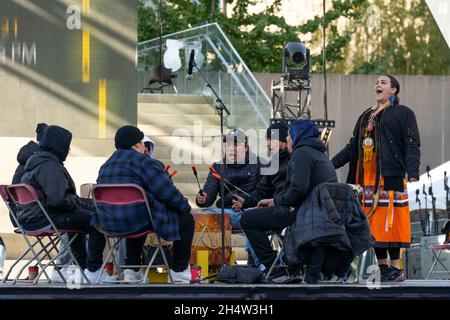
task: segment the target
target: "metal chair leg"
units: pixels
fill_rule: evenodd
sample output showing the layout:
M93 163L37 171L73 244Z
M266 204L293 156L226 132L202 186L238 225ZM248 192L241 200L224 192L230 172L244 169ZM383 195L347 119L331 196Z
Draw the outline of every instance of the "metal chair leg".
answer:
M266 275L265 278L268 279L277 263L280 258L282 254L282 249L279 250L281 251L278 251L277 255L269 270Z
M11 266L8 270L2 282L5 283L8 281L8 278L12 271L19 262L32 250L29 247L20 257L16 259L16 260ZM35 243L37 243L36 241Z
M48 236L50 248L48 250L44 248L45 253L42 259L43 261L47 256L50 261L52 261L51 253L54 251L56 252L56 257L60 256L60 251L58 250L58 246L60 242L60 239L58 238L55 240L52 236ZM66 279L65 278L59 269L56 263L49 263L49 265L52 265L56 271L63 281L65 283L66 283ZM45 276L46 275L47 279L49 283L53 282L48 277L47 273L45 270L46 267L43 267L44 271Z
M426 280L428 280L430 276L431 275L434 268L437 262L437 260L436 260L434 261L433 261L432 265L425 279Z
M96 284L100 282L101 277L104 271L105 266L107 262L113 253L120 244L120 243L122 239L117 240L113 239L113 245L110 249L107 256L104 260L101 267L100 268L100 272L97 276L94 283ZM120 271L119 268L118 271Z
M449 272L448 268L444 265L440 259L439 259L442 252L443 251L445 250L439 250L439 252L437 256L436 256L433 251L434 256L435 255L437 262L438 263L442 266L445 271Z
M357 280L361 281L364 279L365 267L367 256L367 251L366 251L362 253L358 262L358 270L359 268L358 277L359 279Z
M169 281L171 283L173 283L173 279L170 273L170 268L164 251L161 243L159 235L155 233L155 234L157 240L158 248L161 252L162 256L165 266L167 269ZM148 265L146 272L147 275L149 270L153 262L153 259L152 260ZM157 249L153 258L157 258L156 257L156 253L159 251Z
M434 257L435 258L433 263L426 277L426 280L428 280L431 274L432 274L435 267L438 263L442 266L445 271L449 272L448 268L442 263L439 259L443 250L438 250L438 254L436 256L435 250L431 250Z
M38 281L40 277L47 267L51 265L56 266L54 262L59 256L67 250L68 253L70 257L70 262L74 263L80 270L81 273L83 277L86 281L87 283L91 283L87 277L79 264L77 260L74 256L70 248L70 246L79 234L75 234L67 243L63 248L63 250L59 251L57 255L50 260L50 262L45 265L44 264L43 270L41 270L36 278L33 283L33 284L37 284ZM61 275L66 284L66 281L60 272L60 277Z
M43 259L39 257L43 254L42 253L46 251L46 247L50 245L50 243L44 245L41 240L40 237L35 238L37 239L33 245L34 247L36 244L40 244L41 248L37 253L32 249L30 248L34 254L35 254L33 258L28 261L20 270L13 282L14 285L19 279L24 270L35 260L36 260L38 264L42 271L44 268L44 266L42 262ZM47 273L45 273L47 280L50 280Z

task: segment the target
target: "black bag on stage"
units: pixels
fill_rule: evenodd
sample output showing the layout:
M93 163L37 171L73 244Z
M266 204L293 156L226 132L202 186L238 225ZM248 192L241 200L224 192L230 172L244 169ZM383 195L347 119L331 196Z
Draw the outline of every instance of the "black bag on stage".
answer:
M232 284L241 283L246 284L259 283L264 280L264 274L257 268L245 266L232 266L226 265L222 267L222 268L215 278L215 280L220 282Z

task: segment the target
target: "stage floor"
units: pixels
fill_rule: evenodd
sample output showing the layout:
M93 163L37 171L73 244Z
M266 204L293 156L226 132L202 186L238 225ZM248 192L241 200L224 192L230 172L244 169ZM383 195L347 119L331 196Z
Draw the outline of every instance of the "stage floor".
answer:
M84 285L80 288L73 288L60 284L39 284L34 286L29 284L0 284L0 300L29 299L80 299L84 300L99 299L134 299L193 300L197 299L206 300L222 300L226 299L249 300L330 300L334 299L345 300L389 300L394 299L398 300L423 299L431 300L440 299L450 300L450 280L408 280L400 283L381 284L379 288L370 288L365 284L349 284L321 283L317 285L297 284L262 284L242 285L208 284L186 285L153 284L139 285L120 284L114 285Z

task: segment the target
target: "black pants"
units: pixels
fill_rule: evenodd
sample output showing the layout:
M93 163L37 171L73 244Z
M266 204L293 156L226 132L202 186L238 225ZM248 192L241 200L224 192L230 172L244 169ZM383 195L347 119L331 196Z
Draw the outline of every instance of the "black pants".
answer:
M191 214L178 215L179 223L179 231L181 239L173 242L173 261L171 269L176 272L180 272L186 269L190 260L192 239L193 239L195 223ZM126 239L126 250L125 265L140 265L141 263L142 250L147 237L141 237L143 238L131 239Z
M389 256L391 260L396 260L400 259L400 248L374 248L376 255L377 259L380 260L384 260L388 258L388 253L389 251Z
M276 251L274 251L266 234L267 231L281 232L285 228L291 225L295 222L296 213L295 209L292 213L288 207L280 206L273 206L271 207L261 208L245 211L241 216L240 224L243 231L251 245L259 261L268 269L270 268L276 257Z
M91 226L91 218L95 211L92 199L81 199L80 208L76 210L67 212L59 212L49 211L49 215L55 225L59 229L74 229L82 231L84 232L77 235L76 239L72 242L71 247L72 252L82 268L87 268L88 270L93 272L97 270L101 267L103 260L103 253L106 243L105 236L92 227ZM24 224L25 230L36 230L48 224L48 221L44 216L42 220L29 225ZM88 244L86 249L86 234L89 234ZM69 239L72 239L75 234L69 234Z

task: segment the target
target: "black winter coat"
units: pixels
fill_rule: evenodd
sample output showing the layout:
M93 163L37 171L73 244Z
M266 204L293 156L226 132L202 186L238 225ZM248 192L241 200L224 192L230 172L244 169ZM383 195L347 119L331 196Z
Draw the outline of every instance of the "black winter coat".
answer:
M381 170L380 175L384 177L400 177L404 178L406 173L410 179L411 178L419 179L420 153L420 138L416 118L414 112L406 106L400 105L395 105L385 109L382 116L381 125ZM358 147L362 147L362 138L360 134L362 124L366 124L370 113L368 108L359 118L355 126L352 137L346 147L335 156L332 160L334 167L337 169L349 163L349 170L347 179L347 183L355 183L356 168L358 157Z
M225 200L224 198L225 208L231 208L233 198L233 194L243 197L243 193L234 188L232 185L236 186L247 193L251 193L256 187L260 180L260 170L262 166L259 157L258 157L248 152L246 159L247 158L246 164L226 164L225 168L224 181L226 186L224 189ZM220 196L216 203L217 208L221 207L220 190L220 183L210 172L207 178L207 180L202 190L207 193L207 199L205 204L201 205L197 203L198 207L209 207L213 205L218 195ZM212 167L216 170L219 175L221 175L222 169L221 170L222 164L218 163L214 163ZM249 159L256 160L255 163L250 163Z
M63 211L73 211L80 208L80 200L76 193L76 188L73 180L63 164L68 154L72 136L70 132L60 127L54 126L49 126L44 132L40 142L40 148L27 162L25 166L25 172L21 180L22 183L30 184L35 188L44 207L51 213L57 213ZM34 205L18 206L17 214L19 222L27 224L42 220L43 216L40 209Z
M343 256L347 256L349 251L354 256L359 255L371 247L374 239L371 234L369 223L360 204L355 196L351 187L345 184L337 183L324 183L317 186L303 203L297 212L295 223L288 228L283 241L287 264L294 266L302 263L304 261L299 261L303 255L301 250L306 250L312 246L321 246L332 247L342 252ZM333 258L338 259L337 255ZM348 266L343 269L347 270Z
M278 205L298 208L306 198L316 185L326 182L337 182L337 178L335 170L331 162L325 153L326 147L323 142L316 138L309 138L298 143L293 150L288 165L287 175L283 191L274 198L274 204Z
M244 196L244 208L248 208L255 207L260 200L265 199L269 199L275 197L283 191L285 185L287 174L287 170L290 156L288 151L281 151L278 155L278 170L275 174L269 175L262 175L260 181L257 185L255 190L249 194L252 197Z

